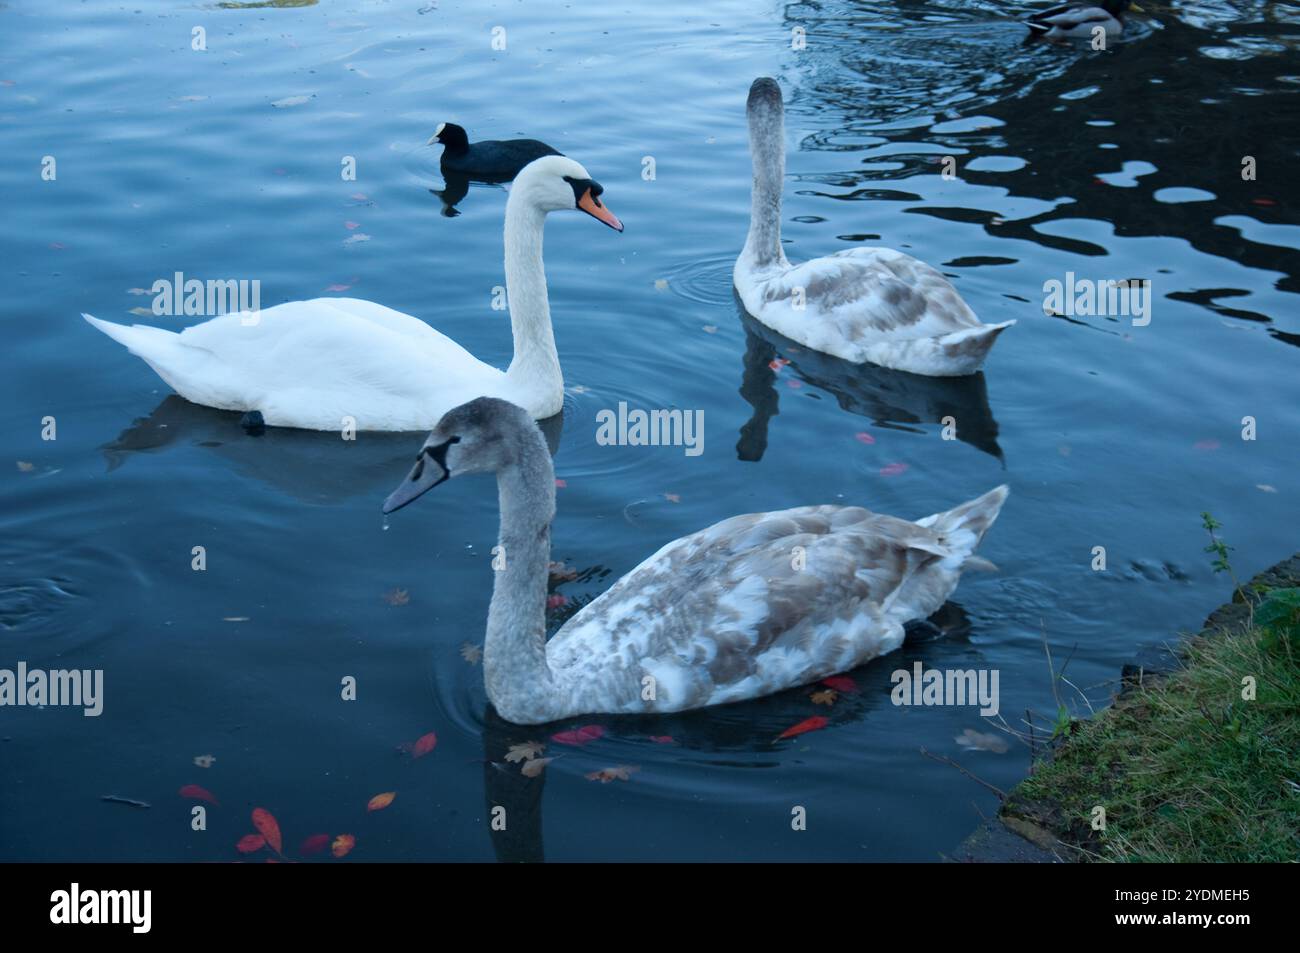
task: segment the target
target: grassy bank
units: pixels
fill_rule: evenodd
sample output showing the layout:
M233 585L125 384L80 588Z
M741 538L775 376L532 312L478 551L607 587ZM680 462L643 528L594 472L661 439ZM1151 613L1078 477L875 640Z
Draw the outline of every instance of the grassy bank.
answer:
M1073 848L1078 859L1129 862L1288 862L1300 859L1300 625L1295 616L1265 611L1271 604L1265 592L1260 610L1231 613L1238 621L1208 629L1185 645L1180 670L1126 687L1112 707L1087 720L1074 722L1062 742L1011 795L1000 814L1012 830L1049 833L1057 844ZM1105 829L1094 829L1095 807L1105 810Z

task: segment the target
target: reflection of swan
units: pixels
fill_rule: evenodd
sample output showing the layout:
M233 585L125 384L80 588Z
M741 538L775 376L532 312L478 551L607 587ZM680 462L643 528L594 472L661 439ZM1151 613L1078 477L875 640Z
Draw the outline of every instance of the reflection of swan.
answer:
M196 403L227 410L258 411L268 425L321 430L422 431L453 407L480 394L507 397L540 419L561 411L564 384L552 332L542 257L543 222L548 211L580 209L621 232L621 223L598 199L603 190L576 161L552 155L530 164L519 176L506 206L505 269L515 353L505 373L484 363L421 320L368 301L340 298L285 303L256 313L230 313L177 333L141 325L126 327L85 316L87 320L144 359L180 395Z
M854 364L798 346L753 319L740 304L738 309L747 337L740 395L755 408L750 420L742 426L737 447L739 460L760 461L766 449L769 418L779 415L779 393L775 385L777 375L769 365L779 354L790 361L789 368L803 381L834 396L842 409L868 418L882 427L942 423L951 418L957 438L1001 460L1003 453L997 441L998 425L991 412L983 372L958 378L934 378L872 366Z
M486 693L499 713L510 722L536 724L583 713L634 713L679 711L759 697L843 671L900 647L906 621L928 616L944 603L1009 493L1004 485L956 508L912 522L849 506L812 506L737 516L667 544L579 612L547 644L544 610L555 494L553 466L537 427L522 409L494 398L479 398L448 413L429 436L408 478L388 497L383 510L392 512L454 475L494 471L498 477L503 565L496 573L483 656Z
M995 339L1010 323L983 325L940 271L910 256L887 248L854 248L792 266L781 248L780 225L782 183L784 175L784 118L780 89L772 79L760 77L751 86L747 108L754 175L750 229L744 249L735 264L734 283L748 311L758 320L806 347L857 363L865 362L931 376L960 376L978 371Z
M238 414L197 405L170 394L146 417L137 419L113 441L101 447L111 471L127 463L132 457L174 446L200 446L226 460L234 471L307 503L332 504L375 493L382 484L391 482L391 472L409 460L410 434L362 433L354 440L345 440L337 433L271 427L262 436L250 437L240 425ZM553 454L557 448L563 424L563 414L538 422Z
M692 772L702 765L761 771L800 756L780 735L815 714L826 718L826 728L842 727L866 721L878 707L887 706L893 686L892 670L908 669L919 660L924 668L971 667L970 646L947 625L953 619L964 623L964 611L954 603L948 603L928 621L908 626L905 646L894 665L866 665L826 684L809 685L748 702L688 712L600 718L600 725L620 746L620 758L644 763L644 771ZM505 721L488 705L483 716L482 739L485 818L491 819L495 810L504 808L506 824L499 828L485 822L498 862L544 862L544 789L547 777L556 772L571 775L574 770L569 756L578 752L547 741L550 730L529 730ZM531 759L507 759L512 749L529 741L545 747L536 756L559 759L541 770L522 772ZM810 696L834 687L833 705L816 705ZM585 771L591 761L577 756L578 771ZM933 635L942 629L944 640L935 642ZM580 720L570 724L575 728L587 723Z

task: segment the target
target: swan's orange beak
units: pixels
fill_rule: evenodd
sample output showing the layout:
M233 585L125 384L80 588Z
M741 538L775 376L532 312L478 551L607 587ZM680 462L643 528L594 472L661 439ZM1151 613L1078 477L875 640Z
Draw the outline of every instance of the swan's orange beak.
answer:
M597 197L593 195L592 191L589 187L583 194L578 203L580 209L619 232L624 230L622 223L607 207L603 205Z

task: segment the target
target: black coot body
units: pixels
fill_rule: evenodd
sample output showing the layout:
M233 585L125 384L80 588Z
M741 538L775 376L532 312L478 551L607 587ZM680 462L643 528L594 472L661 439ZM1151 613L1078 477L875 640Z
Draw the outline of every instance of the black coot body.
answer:
M470 143L464 129L456 124L446 123L439 126L433 140L444 145L441 161L442 170L464 174L475 181L502 182L511 181L526 165L538 158L550 155L562 155L559 151L543 142L531 139L491 140Z

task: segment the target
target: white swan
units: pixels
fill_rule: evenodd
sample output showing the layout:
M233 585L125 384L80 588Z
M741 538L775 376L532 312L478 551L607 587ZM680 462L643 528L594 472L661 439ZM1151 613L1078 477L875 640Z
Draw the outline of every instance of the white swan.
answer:
M579 208L620 232L623 224L599 201L603 190L579 163L564 156L547 156L531 163L518 175L507 202L505 220L505 277L514 343L514 357L505 373L488 365L418 318L357 298L325 298L281 304L255 313L229 313L177 333L143 325L121 326L83 314L85 319L147 362L178 394L196 403L227 410L258 411L267 425L341 431L351 421L356 430L408 431L429 429L450 409L479 395L500 396L519 404L537 419L552 416L562 408L563 381L552 330L542 256L544 216L551 211Z
M410 474L383 504L388 514L452 476L495 471L499 490L501 569L495 573L483 658L486 693L502 718L520 724L536 724L580 714L670 712L754 698L847 670L901 646L905 621L933 614L955 590L963 566L983 562L972 553L1009 494L1005 485L952 510L911 522L851 506L821 505L733 517L665 545L570 619L548 643L544 635L551 525L555 510L554 468L539 429L522 409L501 400L482 397L450 411L428 437Z
M1015 321L984 326L940 271L910 256L887 248L856 247L794 266L785 258L780 236L781 197L785 162L783 106L779 86L770 78L758 78L750 87L747 108L753 175L751 221L747 242L733 269L734 284L747 311L759 321L801 345L856 363L866 362L928 376L959 376L977 372L997 336Z

